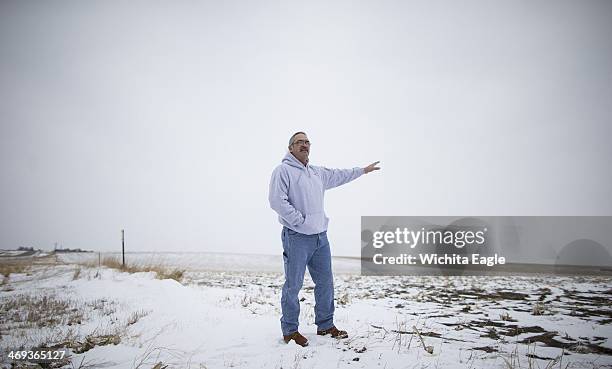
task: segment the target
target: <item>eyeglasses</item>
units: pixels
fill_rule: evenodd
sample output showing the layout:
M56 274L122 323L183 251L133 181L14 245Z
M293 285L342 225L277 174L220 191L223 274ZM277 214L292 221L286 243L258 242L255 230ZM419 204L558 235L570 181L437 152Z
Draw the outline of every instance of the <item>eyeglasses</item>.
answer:
M306 140L297 140L293 142L293 144L310 146L311 145L310 141Z

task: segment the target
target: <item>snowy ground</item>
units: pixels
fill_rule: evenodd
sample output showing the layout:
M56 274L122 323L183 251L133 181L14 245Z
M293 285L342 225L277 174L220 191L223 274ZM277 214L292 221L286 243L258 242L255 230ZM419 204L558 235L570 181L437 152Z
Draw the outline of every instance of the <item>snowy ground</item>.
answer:
M349 261L334 261L341 271L336 274L336 325L350 333L350 339L337 341L331 338L315 336L312 283L307 277L302 294L301 332L310 339L308 348L282 342L280 331L279 295L284 276L278 271L256 271L251 266L242 271L223 272L221 267L231 256L220 257L224 261L211 271L194 267L193 259L182 282L156 279L154 273L125 273L111 269L64 264L35 266L27 273L13 273L2 283L0 295L0 346L5 367L11 367L6 358L7 351L44 344L50 347L69 348L71 362L65 367L153 368L158 361L170 368L460 368L589 368L612 367L612 286L610 277L363 277L354 272ZM268 264L259 260L262 270L274 269L275 257ZM61 256L62 261L79 261L80 256Z

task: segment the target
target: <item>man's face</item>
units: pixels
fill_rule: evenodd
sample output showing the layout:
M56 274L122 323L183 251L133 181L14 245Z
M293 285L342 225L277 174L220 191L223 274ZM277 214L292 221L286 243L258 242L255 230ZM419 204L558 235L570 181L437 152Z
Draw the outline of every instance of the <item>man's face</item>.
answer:
M293 142L289 148L290 152L299 160L303 163L307 163L310 150L310 142L305 134L300 133L293 138Z

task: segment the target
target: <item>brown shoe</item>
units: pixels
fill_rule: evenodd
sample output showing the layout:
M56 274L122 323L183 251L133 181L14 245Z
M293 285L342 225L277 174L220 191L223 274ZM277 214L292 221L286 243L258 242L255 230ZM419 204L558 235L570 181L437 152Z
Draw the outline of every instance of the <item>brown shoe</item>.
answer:
M342 330L338 330L334 325L330 328L325 330L321 330L317 331L317 335L321 335L322 336L326 335L331 334L332 337L335 338L339 339L348 338L348 336L347 332Z
M308 340L302 335L298 332L296 331L289 335L283 336L285 343L289 344L288 343L292 340L296 342L295 343L303 347L309 346L308 345Z

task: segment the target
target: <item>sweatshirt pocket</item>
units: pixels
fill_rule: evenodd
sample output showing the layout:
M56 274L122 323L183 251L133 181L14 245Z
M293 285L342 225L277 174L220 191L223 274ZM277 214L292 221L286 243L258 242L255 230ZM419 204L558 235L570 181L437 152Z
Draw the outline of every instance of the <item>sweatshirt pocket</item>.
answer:
M299 226L300 230L300 233L308 234L312 234L319 233L322 231L324 216L323 212L316 212L305 215L305 220L303 224Z

